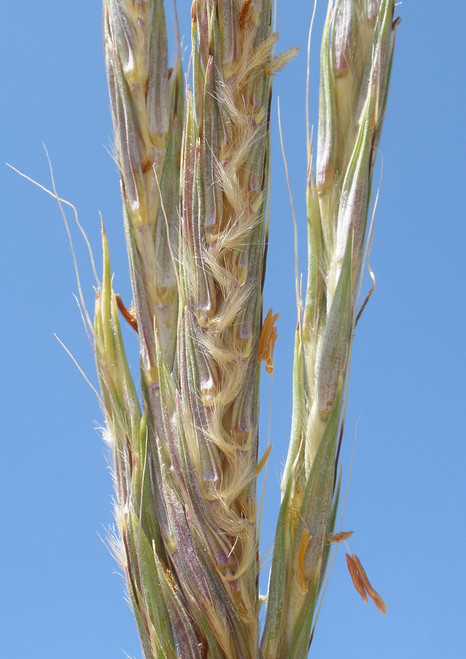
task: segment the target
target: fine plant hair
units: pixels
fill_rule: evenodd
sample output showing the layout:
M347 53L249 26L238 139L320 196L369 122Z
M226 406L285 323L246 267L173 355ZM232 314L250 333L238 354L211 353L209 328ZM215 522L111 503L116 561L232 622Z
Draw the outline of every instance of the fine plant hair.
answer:
M106 235L102 229L103 275L96 297L93 330L94 348L106 428L103 434L112 452L117 532L112 548L123 570L145 658L266 658L307 657L332 543L347 540L349 533L334 534L340 484L338 460L352 339L357 317L356 301L370 233L367 229L373 172L386 104L396 29L393 0L330 0L322 41L317 150L314 167L312 145L308 144L307 210L308 240L307 285L298 316L294 355L292 424L267 597L261 598L258 591L259 559L256 482L262 462L258 457L259 387L261 363L272 373L277 314L262 312L266 248L270 165L270 115L272 79L296 53L296 49L275 55L277 36L272 29L272 0L193 0L190 75L185 81L179 43L174 63L169 62L164 0L104 0L104 48L133 299L129 309L114 291ZM347 554L348 569L358 592L384 610L384 602L373 589L357 556ZM121 332L121 318L135 330L139 344L140 376L136 384L129 367ZM266 601L262 636L259 618L262 599Z

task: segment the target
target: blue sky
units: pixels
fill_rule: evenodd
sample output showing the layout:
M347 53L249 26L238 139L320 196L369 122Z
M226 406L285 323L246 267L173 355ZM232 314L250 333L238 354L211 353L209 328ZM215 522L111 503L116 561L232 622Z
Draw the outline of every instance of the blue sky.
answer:
M466 11L461 3L446 0L442 3L403 2L397 9L403 20L398 32L390 98L381 146L383 174L371 261L378 286L356 330L343 458L347 474L355 435L356 449L343 528L356 531L349 544L389 606L386 617L361 602L347 575L343 551L339 550L310 656L370 659L461 657L464 647L465 525L464 521L465 411L465 310L464 25ZM95 397L54 337L56 333L95 383L93 359L73 296L77 291L67 239L55 202L1 164L0 173L2 199L0 282L3 310L2 334L1 499L4 503L0 560L1 656L10 659L37 658L102 659L141 655L132 615L124 601L122 581L102 540L111 521L111 482L105 451L96 428L103 422ZM0 127L0 161L10 163L48 187L50 180L42 142L50 153L59 194L74 203L97 256L100 248L99 211L103 215L110 241L116 287L129 299L117 173L109 152L112 140L102 51L100 2L16 1L3 7L0 43L2 58L2 103ZM299 222L300 242L304 245L305 124L304 119L305 50L312 2L278 0L278 24L281 49L300 44L302 52L275 80L271 227L265 306L280 312L273 391L270 462L263 527L263 549L271 549L278 502L278 485L289 434L291 357L296 314L294 305L292 224L277 133L276 100L280 97L284 139ZM320 0L314 36L311 78L311 116L315 118L318 82L316 60L326 2ZM86 298L92 306L93 282L85 248L76 233L75 244ZM270 380L264 377L264 417L266 421ZM179 13L187 19L189 2L179 0Z

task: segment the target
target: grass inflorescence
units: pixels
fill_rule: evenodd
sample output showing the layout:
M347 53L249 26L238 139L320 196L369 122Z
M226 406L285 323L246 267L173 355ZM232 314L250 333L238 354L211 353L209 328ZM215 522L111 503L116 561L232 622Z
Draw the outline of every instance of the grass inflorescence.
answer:
M316 166L309 146L307 201L309 262L306 293L297 325L293 385L294 402L290 448L285 468L263 634L260 640L258 579L259 567L256 483L258 468L259 379L262 360L271 373L278 314L262 316L270 158L271 79L296 52L275 55L271 0L193 0L191 12L191 82L184 80L180 50L170 67L164 0L104 0L104 45L117 160L120 173L124 221L134 305L128 310L113 289L107 241L103 230L103 278L96 297L94 328L95 353L106 424L105 438L112 449L117 533L114 550L123 570L146 657L305 658L331 546L346 534L333 535L339 490L337 459L358 287L365 254L372 175L385 109L395 33L393 0L342 0L329 4L321 52L321 81ZM128 365L120 327L122 316L138 335L141 377L136 385ZM353 580L364 573L350 556ZM363 592L377 595L366 578Z

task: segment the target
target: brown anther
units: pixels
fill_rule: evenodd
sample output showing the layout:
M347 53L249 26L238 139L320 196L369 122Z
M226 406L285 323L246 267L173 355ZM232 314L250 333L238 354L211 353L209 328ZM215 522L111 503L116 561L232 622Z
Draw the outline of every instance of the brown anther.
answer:
M353 531L349 531L345 532L341 532L334 534L328 534L327 537L327 541L330 543L338 543L343 542L350 538L353 534Z
M366 591L360 577L359 573L351 555L345 553L345 556L349 573L355 588L362 598L364 603L367 603L368 600Z
M259 340L257 364L264 361L266 365L265 368L267 373L271 374L274 368L273 355L274 345L278 335L277 330L274 324L280 315L279 313L272 315L272 308L270 308L265 319L264 318Z
M359 573L364 586L366 591L369 596L374 602L379 611L385 614L387 610L387 607L385 603L378 593L375 591L370 583L366 573L358 557L353 553L352 557Z
M387 612L387 607L384 601L378 593L374 589L370 583L366 573L359 559L355 554L351 555L345 554L349 572L355 587L361 596L364 602L367 603L367 595L371 598L379 611L384 614Z
M122 300L119 294L115 294L116 303L119 310L122 316L135 331L138 332L138 328L137 321L136 317L133 311L127 309Z
M371 288L367 294L365 299L357 315L354 324L355 328L365 308L369 301L369 300L373 293L375 289L375 283L373 283Z

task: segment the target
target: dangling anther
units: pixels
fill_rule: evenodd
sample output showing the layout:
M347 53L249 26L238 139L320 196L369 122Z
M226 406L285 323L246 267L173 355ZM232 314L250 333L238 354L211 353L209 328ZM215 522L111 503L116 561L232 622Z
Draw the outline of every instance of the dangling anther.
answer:
M369 596L374 602L379 611L384 614L387 612L387 607L384 601L379 594L375 591L370 583L366 573L358 557L354 554L345 554L348 568L353 584L363 600L364 604L368 601L367 596Z
M272 316L272 308L270 308L265 319L264 318L259 340L257 363L264 361L266 365L265 368L267 373L271 374L274 368L273 353L275 342L278 336L277 330L274 324L281 314L278 313Z
M257 463L256 471L256 475L258 475L261 471L268 459L270 453L272 449L272 445L270 444L267 448L258 464Z
M334 534L328 534L327 537L327 541L330 543L339 543L344 542L352 536L354 532L353 531L349 531L345 532L344 531Z

